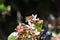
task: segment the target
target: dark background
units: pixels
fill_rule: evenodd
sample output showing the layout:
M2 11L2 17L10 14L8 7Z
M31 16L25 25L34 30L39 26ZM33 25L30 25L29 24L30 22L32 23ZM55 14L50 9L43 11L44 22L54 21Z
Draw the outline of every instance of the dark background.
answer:
M4 0L4 2L5 6L10 5L11 5L12 9L11 7L11 16L6 15L6 17L7 18L3 19L1 13L0 16L1 14L0 19L1 19L0 22L0 32L2 33L0 33L2 37L3 39L4 37L4 40L7 38L10 33L14 31L14 27L15 29L18 23L17 22L17 13L15 13L19 10L20 11L23 18L23 19L27 16L31 15L32 14L37 14L39 18L46 20L51 12L55 17L56 17L60 16L60 0ZM6 37L6 38L5 39L5 37Z
M60 9L60 0L7 0L4 2L6 5L11 4L9 5L14 5L18 8L17 9L21 11L22 16L26 16L30 14L31 16L32 13L36 13L34 14L38 13L38 15L41 15L39 17L43 16L42 17L46 16L44 17L47 17L49 13L55 14L53 15L57 17L58 15L59 17Z

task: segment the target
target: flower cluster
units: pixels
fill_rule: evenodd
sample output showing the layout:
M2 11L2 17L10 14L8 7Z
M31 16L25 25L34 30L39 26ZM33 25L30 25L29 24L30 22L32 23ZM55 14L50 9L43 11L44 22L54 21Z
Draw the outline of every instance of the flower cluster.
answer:
M16 37L18 40L22 39L23 40L27 40L27 38L30 38L30 40L34 40L40 37L40 34L42 27L43 20L39 20L41 19L37 18L37 15L33 15L32 13L32 16L30 16L26 17L26 22L28 22L28 24L20 23L19 24L15 29L17 33L18 33Z
M38 23L39 24L43 23L43 20L39 20L41 19L37 18L37 14L35 15L31 14L33 15L31 16L26 17L26 22Z

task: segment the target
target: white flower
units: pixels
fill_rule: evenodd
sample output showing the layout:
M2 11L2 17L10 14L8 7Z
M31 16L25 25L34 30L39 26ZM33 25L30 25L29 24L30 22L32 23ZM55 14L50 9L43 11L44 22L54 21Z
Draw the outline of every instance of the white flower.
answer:
M31 28L34 29L35 29L34 25L35 26L32 22Z
M36 19L37 18L37 14L33 15L32 13L32 16Z
M36 34L34 35L39 35L41 33L36 30L38 29L35 29L34 33Z
M29 36L28 34L28 38L31 38L30 34Z
M30 28L29 24L28 26L27 24L26 27Z
M33 24L29 21L28 20L28 25L32 25Z
M29 21L28 24L30 26L27 26L33 29L36 29L34 28L34 24Z
M32 13L32 16L35 20L37 18L37 14L33 15Z
M41 32L36 32L35 35L39 35L40 33Z
M34 15L32 14L33 19L31 20L39 20L39 18L37 18L37 14Z

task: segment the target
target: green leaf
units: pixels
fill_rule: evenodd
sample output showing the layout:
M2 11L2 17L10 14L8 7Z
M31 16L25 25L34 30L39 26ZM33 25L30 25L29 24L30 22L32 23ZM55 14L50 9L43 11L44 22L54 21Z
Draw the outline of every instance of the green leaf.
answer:
M2 40L1 37L0 40Z
M18 33L17 32L13 32L8 36L8 40L17 40L17 37Z
M9 35L8 40L17 40L16 37L17 36L12 36L10 37Z
M40 24L34 23L36 29L40 32L42 29L42 24Z
M0 11L3 11L5 8L4 4L0 4Z

